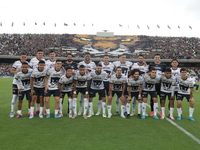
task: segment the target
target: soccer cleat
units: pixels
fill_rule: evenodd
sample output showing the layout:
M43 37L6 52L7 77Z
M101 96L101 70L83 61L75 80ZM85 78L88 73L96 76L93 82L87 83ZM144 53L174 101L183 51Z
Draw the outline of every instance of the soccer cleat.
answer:
M158 120L159 119L158 116L154 115L153 118Z
M150 114L150 116L154 116L154 111L151 111Z
M63 114L61 113L58 114L59 117L63 117Z
M115 116L119 115L119 112L117 110L115 114L114 113Z
M43 118L43 115L41 114L39 114L39 118Z
M122 119L123 118L126 118L124 114L121 114Z
M125 117L127 114L127 112L124 112Z
M92 117L92 114L90 114L87 116L88 118Z
M162 111L160 111L160 116L162 116Z
M69 118L72 118L72 113L69 113L68 117L69 115Z
M86 119L87 119L87 117L84 113L83 118Z
M50 114L48 114L47 113L46 118L50 118Z
M44 111L44 115L47 115L47 113L45 109Z
M40 112L40 110L38 110L37 109L36 114L39 114Z
M126 117L128 119L130 119L130 114L127 114Z
M177 120L182 120L182 118L183 117L179 116L178 115Z
M141 119L141 115L139 113L137 116L138 119Z
M187 118L191 121L195 121L196 120L192 117Z
M21 118L22 116L22 114L18 114L15 118Z
M108 118L111 118L112 116L112 114L110 112L108 115Z
M105 118L107 117L106 114L101 115Z
M72 118L75 119L77 116L77 114L74 114Z
M160 120L161 118L162 120L165 119L165 116L161 116Z
M146 117L147 116L143 115L142 114L141 119L145 119Z
M134 116L135 114L133 111L130 115L130 116Z
M13 118L14 116L14 112L10 112L10 117Z
M34 118L34 114L32 113L30 113L29 119L33 119Z
M78 115L81 115L82 113L82 109L79 109Z
M94 115L99 116L100 114L100 112L98 112Z
M170 116L168 117L172 120L174 120L176 119L172 116Z
M55 119L59 118L59 115L58 114L54 114L54 118L57 118Z

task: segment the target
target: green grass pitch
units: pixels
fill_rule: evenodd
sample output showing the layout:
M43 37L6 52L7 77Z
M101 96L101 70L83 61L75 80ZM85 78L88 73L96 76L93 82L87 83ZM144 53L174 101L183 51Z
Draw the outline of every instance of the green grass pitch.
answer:
M0 150L8 149L9 150L21 150L34 149L38 150L42 149L53 150L61 149L82 150L103 150L101 149L110 150L119 150L123 149L129 150L133 149L146 150L189 150L191 149L196 150L200 150L200 145L169 122L166 120L156 120L151 117L148 117L144 120L139 119L135 116L128 119L123 119L118 116L114 116L110 119L99 116L94 116L86 120L81 116L79 116L75 119L69 119L66 113L64 113L64 117L57 119L53 119L54 105L54 100L51 98L51 117L50 119L34 117L34 119L28 119L27 112L27 103L24 99L23 108L23 117L19 119L9 117L11 100L12 92L11 94L12 78L0 78ZM200 139L200 101L199 103L200 92L194 92L195 104L194 118L197 120L193 122L188 120L189 109L189 105L184 99L183 106L183 120L179 121L175 120L174 122L189 132L197 138ZM65 98L63 109L63 113L67 108L67 100ZM97 98L94 99L94 110L97 111ZM115 103L113 100L112 114L115 110ZM174 117L177 117L177 112L175 108ZM147 106L147 111L149 114L150 110ZM168 114L167 110L165 114Z

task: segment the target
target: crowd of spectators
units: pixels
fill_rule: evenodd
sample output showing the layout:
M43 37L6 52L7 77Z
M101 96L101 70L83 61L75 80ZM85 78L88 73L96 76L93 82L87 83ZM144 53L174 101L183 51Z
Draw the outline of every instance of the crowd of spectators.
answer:
M12 75L10 73L10 69L12 66L12 64L8 63L0 63L0 76L7 76Z

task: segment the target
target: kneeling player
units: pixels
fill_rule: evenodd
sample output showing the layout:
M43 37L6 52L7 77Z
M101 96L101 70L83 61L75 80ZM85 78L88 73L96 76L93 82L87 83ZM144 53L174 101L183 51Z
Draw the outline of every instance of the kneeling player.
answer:
M174 92L176 85L176 79L172 74L172 72L170 68L167 68L165 71L165 75L161 77L161 90L160 94L161 102L161 107L162 115L160 119L164 119L165 117L165 102L167 96L170 103L170 116L169 116L171 120L174 120L173 114L174 108Z
M138 116L136 116L140 119L141 118L140 114L142 106L142 98L141 96L142 92L143 78L139 75L141 74L139 69L135 69L131 71L131 75L129 79L128 80L128 103L126 105L127 114L127 118L130 118L130 104L131 100L133 97L138 100Z
M111 111L112 99L115 94L120 98L121 102L121 117L123 118L127 118L124 116L125 104L125 99L124 95L126 87L127 79L125 76L122 76L122 69L121 67L117 67L116 70L116 74L114 74L111 78L109 82L109 93L107 109L108 109L108 118L111 118L112 114Z
M146 115L146 106L148 94L150 94L154 102L154 106L153 104L154 110L154 117L152 118L157 119L159 119L157 115L158 109L158 103L156 91L155 87L156 83L159 83L160 82L160 78L157 78L156 75L157 72L156 69L152 68L149 74L149 75L144 76L143 92L142 95L144 104L143 102L142 112L143 112L141 119L145 119Z
M18 92L19 96L18 107L18 112L17 110L18 115L15 117L18 118L22 117L22 102L25 95L26 95L26 99L28 100L28 113L30 113L30 107L31 99L30 94L31 90L30 85L30 79L32 71L32 69L27 69L29 68L28 63L24 62L23 64L22 62L22 71L18 72L15 77L15 78L17 82Z
M178 115L177 120L181 120L182 119L181 115L182 111L181 109L182 103L183 98L185 97L189 103L190 104L189 111L189 117L188 119L192 121L195 121L194 117L193 119L194 106L193 89L193 84L191 79L187 76L187 72L185 68L182 68L180 71L180 75L182 75L177 78L178 85L179 87L177 97L177 107Z
M77 116L77 97L79 93L82 94L83 94L84 100L84 111L83 116L86 120L87 119L86 112L87 114L88 104L88 92L90 84L90 74L86 73L85 67L84 65L80 65L79 67L79 71L75 74L74 79L74 84L73 101L73 108L74 114L73 118L76 118Z
M46 110L46 114L47 112L46 118L50 118L50 96L53 94L56 104L55 102L55 112L54 116L55 118L59 118L58 112L59 106L60 93L58 89L58 84L60 77L64 75L64 72L62 68L62 61L60 60L56 60L56 62L55 67L50 68L47 72L47 76L45 78L45 94Z
M72 75L73 71L72 73L72 68L70 67L65 68L66 70L66 75L62 76L59 81L59 90L61 94L60 103L60 111L59 109L60 113L59 116L62 117L63 115L62 111L62 107L65 95L69 96L68 97L69 113L69 118L72 118L72 101L73 103L72 98L73 82L74 76Z

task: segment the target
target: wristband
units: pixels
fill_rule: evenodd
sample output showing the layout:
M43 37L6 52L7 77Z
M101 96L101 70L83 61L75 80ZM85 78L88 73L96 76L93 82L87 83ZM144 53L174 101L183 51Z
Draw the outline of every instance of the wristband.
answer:
M140 93L138 96L139 97L141 97Z
M76 94L76 91L74 91L73 94Z
M85 94L88 94L88 91L86 91Z

